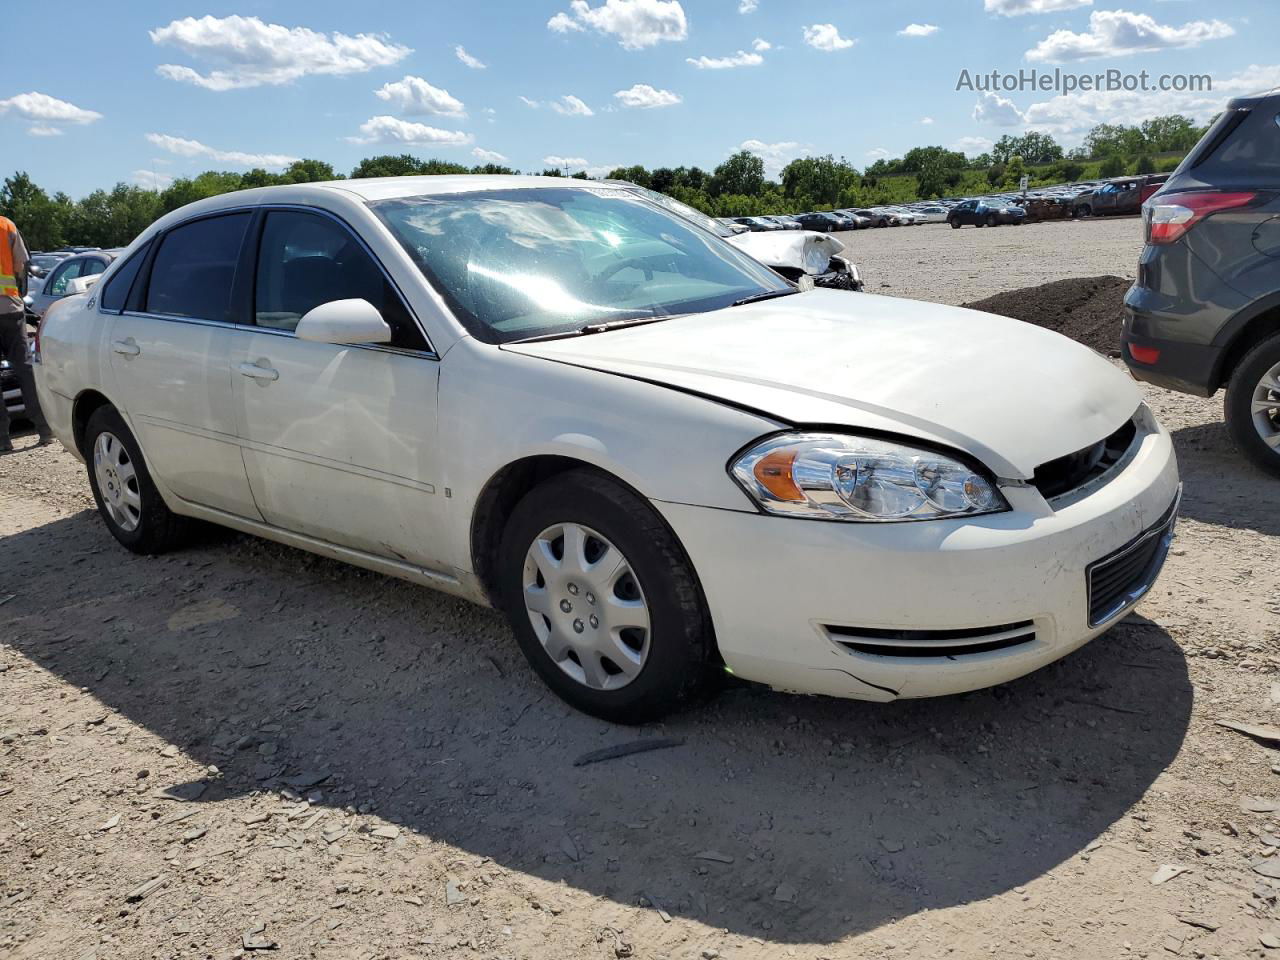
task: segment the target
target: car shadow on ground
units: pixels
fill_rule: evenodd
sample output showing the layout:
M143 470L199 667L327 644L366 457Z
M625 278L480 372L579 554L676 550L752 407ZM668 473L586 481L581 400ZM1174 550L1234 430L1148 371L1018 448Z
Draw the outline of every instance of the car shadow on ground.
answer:
M1180 512L1183 516L1210 524L1253 530L1270 535L1280 535L1280 511L1262 509L1260 505L1273 502L1280 482L1248 462L1235 446L1222 420L1182 428L1172 433L1184 483L1184 496Z
M504 866L625 905L654 897L668 913L776 943L831 942L908 915L1005 894L1071 859L1130 809L1173 760L1186 733L1192 697L1185 660L1171 637L1152 623L1133 617L1070 657L1012 684L966 696L884 705L782 695L752 686L735 687L657 727L615 727L570 711L542 688L525 665L499 615L438 594L245 536L210 542L161 558L136 558L115 545L93 513L86 512L7 538L4 559L33 585L0 610L0 634L27 658L221 773L193 803L210 804L249 792L317 779L323 805L369 804L382 818ZM684 738L685 745L582 767L574 759L601 747L657 736Z

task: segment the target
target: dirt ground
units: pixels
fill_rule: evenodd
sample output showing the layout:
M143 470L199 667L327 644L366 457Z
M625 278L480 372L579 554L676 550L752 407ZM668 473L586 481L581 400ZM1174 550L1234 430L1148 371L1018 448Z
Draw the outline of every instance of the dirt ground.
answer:
M1034 958L1280 957L1280 878L1280 753L1214 722L1280 723L1280 526L1276 486L1234 456L1220 421L1220 403L1150 391L1150 402L1176 439L1187 488L1177 541L1162 580L1135 615L1073 656L1014 683L961 697L880 705L791 696L740 686L659 726L623 730L572 712L538 685L497 614L418 588L237 534L215 534L166 558L140 559L118 547L92 511L82 467L60 448L33 449L27 436L0 469L0 958L471 958ZM1135 220L958 231L929 226L876 232L886 247L860 259L874 289L920 296L937 275L936 299L957 303L1039 281L1123 273L1139 252ZM574 760L601 747L664 736L684 745L589 765Z

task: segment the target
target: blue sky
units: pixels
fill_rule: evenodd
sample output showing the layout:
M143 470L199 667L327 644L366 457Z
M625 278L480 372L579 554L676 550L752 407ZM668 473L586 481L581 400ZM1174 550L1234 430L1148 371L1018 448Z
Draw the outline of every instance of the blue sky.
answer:
M62 0L56 18L31 17L22 42L7 44L0 65L0 125L6 130L3 170L26 169L40 185L77 196L120 181L150 184L208 169L276 168L293 157L319 157L345 173L364 155L405 152L472 163L493 159L528 171L564 161L597 173L622 164L714 166L742 146L763 155L772 174L795 155L832 153L862 167L878 156L933 142L975 153L1005 133L1044 129L1069 147L1098 121L1136 122L1153 114L1182 111L1204 118L1229 96L1280 84L1275 0L1092 0L469 0L306 1L85 3ZM1092 74L1101 71L1209 74L1214 88L1208 93L957 92L958 75L1034 68Z

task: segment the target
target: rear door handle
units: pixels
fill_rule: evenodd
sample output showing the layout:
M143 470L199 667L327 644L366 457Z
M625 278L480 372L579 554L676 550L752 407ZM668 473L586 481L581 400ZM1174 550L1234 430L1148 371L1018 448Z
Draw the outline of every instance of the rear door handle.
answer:
M279 371L268 366L260 365L269 362L264 359L258 363L245 362L240 364L238 368L241 375L259 380L274 381L279 380Z
M140 348L132 337L122 341L113 341L112 346L113 352L126 357L136 356L140 354Z

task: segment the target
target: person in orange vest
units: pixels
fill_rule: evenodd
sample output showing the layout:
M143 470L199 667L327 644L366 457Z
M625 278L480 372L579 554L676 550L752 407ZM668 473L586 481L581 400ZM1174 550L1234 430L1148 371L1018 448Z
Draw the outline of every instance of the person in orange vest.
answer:
M25 416L37 428L39 446L52 442L50 429L41 411L35 388L34 376L28 359L26 324L23 299L25 293L28 274L29 255L23 239L15 224L5 216L0 216L0 356L17 375L25 408ZM14 450L9 434L10 418L4 402L0 399L0 455Z

